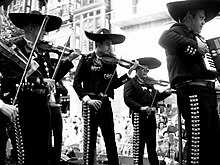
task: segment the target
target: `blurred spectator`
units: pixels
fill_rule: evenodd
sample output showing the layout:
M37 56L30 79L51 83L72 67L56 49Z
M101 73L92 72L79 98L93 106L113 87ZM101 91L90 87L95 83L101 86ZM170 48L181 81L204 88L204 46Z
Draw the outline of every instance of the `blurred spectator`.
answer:
M158 139L163 138L163 134L166 130L166 127L164 122L162 121L161 120L158 124L157 131L157 138L160 138Z
M122 140L122 134L118 132L116 133L115 134L116 143L117 147L118 153L120 155L122 155L124 146Z

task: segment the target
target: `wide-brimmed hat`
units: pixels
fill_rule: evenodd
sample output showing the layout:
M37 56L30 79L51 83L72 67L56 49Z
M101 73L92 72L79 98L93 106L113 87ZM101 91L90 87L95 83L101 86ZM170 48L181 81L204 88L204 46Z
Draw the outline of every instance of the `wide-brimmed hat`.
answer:
M186 0L184 1L179 1L171 2L167 3L167 6L169 13L173 19L177 22L179 22L179 20L181 20L186 16L187 12L191 11L192 10L199 10L201 9L205 11L205 21L207 22L214 18L219 13L220 9L220 1L218 0Z
M161 65L161 61L153 57L143 57L145 58L140 58L136 60L138 61L140 65L145 66L146 66L150 69L154 69L159 67Z
M116 34L110 33L111 32L107 29L105 28L101 28L99 29L98 29L93 32L91 32L85 31L85 35L90 39L96 42L102 42L107 39L111 40L112 42L112 44L119 44L124 42L125 38L125 36L120 34Z
M23 28L30 24L42 24L44 19L46 15L41 14L39 11L34 10L29 13L9 13L9 17L13 24L17 27L21 29L25 29ZM58 29L61 25L62 23L62 19L56 16L51 15L47 15L49 18L45 26L45 31L48 32Z

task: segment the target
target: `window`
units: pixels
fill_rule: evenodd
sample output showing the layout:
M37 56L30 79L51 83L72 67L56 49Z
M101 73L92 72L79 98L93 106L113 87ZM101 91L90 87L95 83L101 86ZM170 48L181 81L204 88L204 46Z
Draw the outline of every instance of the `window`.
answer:
M89 13L85 13L84 15L83 13L83 18L86 18L88 14Z
M89 40L89 51L93 51L93 47L94 43L93 41Z
M95 17L95 25L96 29L101 28L101 17L97 17L96 19Z
M99 10L98 10L96 11L96 15L98 15L102 12Z
M75 33L76 37L80 36L80 23L77 23L75 26Z
M80 21L80 15L76 16L75 17L75 21Z
M93 12L91 12L90 11L89 16L93 16Z
M81 6L81 0L76 0L75 3L76 9L79 9ZM74 4L74 3L73 2L73 4Z
M94 19L92 18L93 19L89 19L89 28L88 26L89 30L94 30L95 28Z
M83 0L83 4L82 5L83 7L87 5L88 5L88 0Z
M137 8L138 0L132 0L132 10L133 14L136 14L137 12Z
M94 0L89 0L89 4L93 4L94 2Z

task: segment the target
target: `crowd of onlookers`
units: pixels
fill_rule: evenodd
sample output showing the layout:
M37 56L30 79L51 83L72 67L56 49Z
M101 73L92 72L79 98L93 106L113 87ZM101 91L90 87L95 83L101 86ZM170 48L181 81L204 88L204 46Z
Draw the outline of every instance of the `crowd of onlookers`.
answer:
M179 153L178 144L178 132L179 134L178 127L178 115L175 109L170 114L166 113L156 113L157 131L157 152L160 159L170 158L171 159L178 159L178 151ZM64 116L63 143L63 152L67 152L70 150L81 152L83 151L83 120L81 116L75 115L73 119ZM132 121L131 117L127 116L122 116L116 115L114 116L115 130L115 136L118 152L119 155L128 156L132 156L133 136L133 128ZM98 130L97 141L97 145L96 150L97 154L106 154L105 145L100 130ZM184 122L182 118L182 128L183 147L185 142L185 135ZM147 152L145 148L145 157L147 157Z

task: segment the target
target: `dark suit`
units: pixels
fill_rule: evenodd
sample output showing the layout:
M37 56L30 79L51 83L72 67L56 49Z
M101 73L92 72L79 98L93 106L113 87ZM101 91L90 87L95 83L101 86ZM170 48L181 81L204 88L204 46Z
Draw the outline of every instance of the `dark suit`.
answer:
M41 164L43 165L47 164L48 158L48 145L50 126L50 110L48 104L48 96L49 92L48 89L43 82L43 78L49 78L52 76L53 70L50 59L48 53L41 53L36 50L33 56L39 65L38 71L36 71L30 76L29 76L19 92L17 100L19 111L21 130L22 135L24 143L25 159L25 164L32 165L37 165ZM25 69L21 67L16 64L16 63L2 55L1 60L3 79L2 86L4 93L9 93L11 98L13 98L15 94L16 90L16 84L19 84L22 75ZM56 80L60 80L69 70L73 65L70 61L66 60L60 67L57 73ZM31 51L25 48L26 46L26 42L23 38L15 42L15 45L22 51L24 55L28 58ZM40 84L36 83L36 78L40 78Z
M203 56L198 50L198 43L200 36L183 23L175 23L169 29L164 31L159 40L159 44L166 50L167 65L171 87L177 90L177 100L178 108L182 115L185 121L186 135L187 141L186 146L187 160L187 164L194 164L205 165L209 164L216 165L220 165L220 160L216 151L220 146L219 140L220 136L220 132L219 117L217 109L217 99L215 87L215 83L216 75L208 70L207 69L204 62Z
M108 163L110 165L118 165L118 157L116 144L115 139L114 129L113 114L111 104L109 97L114 98L114 90L122 85L129 78L126 74L119 78L118 77L115 71L116 65L105 64L101 62L99 65L95 63L96 56L93 52L86 57L82 57L78 65L75 76L73 86L80 99L87 95L89 95L91 99L95 99L102 100L102 104L101 108L97 111L92 107L88 107L83 101L83 108L84 130L84 164L89 165L93 164L94 160L94 151L96 147L96 139L97 137L98 125L101 129L101 131L104 138L107 153ZM112 81L106 93L105 92L109 83L112 77ZM102 98L101 93L107 95Z
M164 92L162 93L154 89L153 85L150 85L144 84L139 81L138 80L137 76L133 78L125 84L124 89L124 100L126 104L130 109L131 110L134 129L133 142L133 152L134 164L142 165L143 163L143 159L145 143L147 144L148 157L150 164L155 165L159 165L159 162L157 157L156 148L156 124L155 113L151 111L151 115L148 116L146 113L141 111L140 108L144 106L155 107L157 107L157 103L170 95Z

